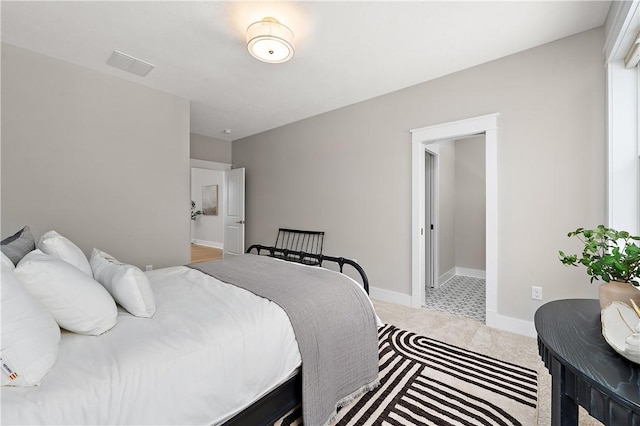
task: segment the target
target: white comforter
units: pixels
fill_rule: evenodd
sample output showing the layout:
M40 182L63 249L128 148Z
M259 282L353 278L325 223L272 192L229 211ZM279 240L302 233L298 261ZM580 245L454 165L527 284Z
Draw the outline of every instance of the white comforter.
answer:
M186 267L176 267L147 272L157 304L157 312L152 319L136 318L120 309L116 327L101 336L83 336L63 331L57 362L38 388L2 388L2 424L194 424L211 425L225 420L289 377L300 364L301 360L294 334L287 316L281 308L269 301Z

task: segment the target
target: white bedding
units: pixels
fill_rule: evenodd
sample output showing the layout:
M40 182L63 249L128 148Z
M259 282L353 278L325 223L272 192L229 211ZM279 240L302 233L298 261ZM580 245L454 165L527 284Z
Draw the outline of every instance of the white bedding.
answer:
M87 336L63 332L56 363L39 387L23 388L2 387L2 424L195 424L210 425L224 421L290 376L300 364L301 360L294 334L287 316L281 308L269 301L186 267L176 267L147 272L158 308L152 319L136 318L119 307L117 326L101 336Z

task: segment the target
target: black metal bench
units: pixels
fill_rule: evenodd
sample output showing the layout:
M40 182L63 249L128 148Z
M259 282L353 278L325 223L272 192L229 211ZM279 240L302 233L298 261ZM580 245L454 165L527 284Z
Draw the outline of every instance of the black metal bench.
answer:
M309 254L320 255L323 253L324 232L318 231L299 230L293 229L279 228L274 248L291 251L292 252L304 252Z
M246 249L246 253L254 252L259 255L265 254L271 257L283 259L288 261L310 265L316 265L322 267L323 262L331 262L337 264L341 273L343 273L344 266L348 265L352 267L357 271L361 278L363 287L368 295L369 293L369 285L368 278L363 268L355 261L347 258L330 256L319 254L314 254L298 251L291 251L287 249L282 249L271 246L267 246L255 244Z

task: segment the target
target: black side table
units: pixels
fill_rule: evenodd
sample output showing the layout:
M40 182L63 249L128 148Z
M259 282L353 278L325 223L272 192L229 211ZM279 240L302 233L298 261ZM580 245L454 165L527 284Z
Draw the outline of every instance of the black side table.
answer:
M534 321L538 336L538 346L541 357L552 376L552 426L578 425L578 405L582 406L595 418L607 425L618 426L640 426L640 365L635 364L616 353L606 342L601 333L600 306L597 300L571 299L550 302L542 306L536 311Z

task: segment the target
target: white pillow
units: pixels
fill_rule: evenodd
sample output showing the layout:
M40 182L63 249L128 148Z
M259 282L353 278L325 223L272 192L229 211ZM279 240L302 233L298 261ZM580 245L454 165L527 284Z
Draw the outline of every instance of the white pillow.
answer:
M87 259L81 249L68 239L52 230L44 234L40 239L36 247L46 254L54 256L67 262L79 269L89 276L93 277L91 268Z
M15 266L11 260L2 252L0 252L0 263L2 267L2 268L6 268L7 270L12 271L15 269Z
M24 387L38 385L56 361L60 336L60 328L53 318L45 308L27 292L13 272L7 268L3 267L1 273L1 316L2 328L1 335L2 347L0 364L2 369L1 380L2 386L15 386Z
M90 260L90 264L93 272L94 278L106 288L115 300L118 303L130 313L135 316L148 318L152 317L156 310L154 298L147 276L137 267L120 262L110 255L106 253L94 248Z
M68 263L54 256L47 255L38 250L34 250L23 258L16 267L15 274L29 292L48 310L59 325L67 330L80 334L99 335L115 326L117 314L117 306L109 294L99 283Z

